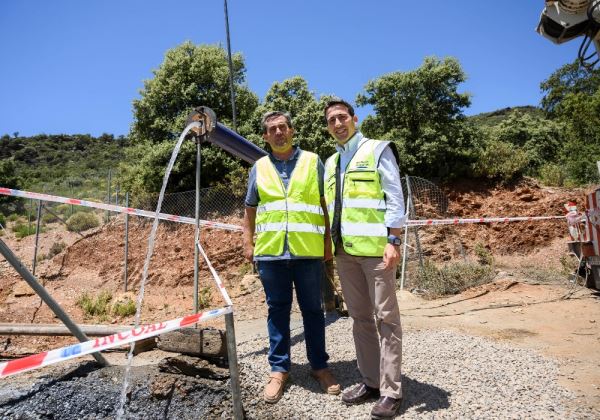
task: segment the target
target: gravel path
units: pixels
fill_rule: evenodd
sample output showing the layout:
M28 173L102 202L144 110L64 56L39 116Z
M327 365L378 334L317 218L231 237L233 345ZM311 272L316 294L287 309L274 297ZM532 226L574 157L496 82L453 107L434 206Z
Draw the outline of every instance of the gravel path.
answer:
M558 384L558 362L528 350L518 349L483 338L469 336L450 331L411 330L404 333L403 385L404 400L400 413L402 418L413 419L433 418L472 419L599 419L600 412L588 407L575 407L573 394ZM92 360L73 366L57 365L56 370L48 370L31 385L24 376L12 381L0 381L0 419L111 419L115 417L123 373L122 365L99 369ZM273 406L262 401L262 389L269 371L266 356L267 337L240 331L244 341L238 345L242 382L243 403L248 419L368 419L372 403L351 407L344 407L339 396L329 396L321 392L316 381L310 377L305 352L302 326L293 329L293 362L291 379L281 400ZM159 372L156 365L136 366L132 371L132 383L126 419L208 419L231 418L232 408L229 381L215 381ZM328 318L327 335L330 366L344 389L361 381L356 368L351 319Z
M574 399L574 395L558 384L559 372L557 362L530 351L511 347L487 339L446 331L421 330L417 331L405 331L403 339L403 385L404 401L400 411L402 418L483 418L510 418L567 419L600 418L600 413L588 407L574 407L568 403ZM245 408L250 418L301 418L312 419L337 418L368 419L372 403L351 407L344 406L339 397L322 394L315 380L310 377L305 352L302 329L293 330L293 364L290 381L281 400L272 406L262 402L262 387L268 375L266 355L267 337L255 338L238 346L238 354L242 362L243 378L242 388L252 397L245 399ZM339 318L327 326L327 345L331 368L344 389L361 381L356 367L354 347L352 339L352 320Z

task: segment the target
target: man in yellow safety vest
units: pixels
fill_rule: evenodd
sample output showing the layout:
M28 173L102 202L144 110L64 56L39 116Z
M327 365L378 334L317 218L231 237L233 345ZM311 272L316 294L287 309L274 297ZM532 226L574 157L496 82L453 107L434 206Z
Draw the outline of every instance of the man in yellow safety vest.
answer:
M402 399L401 375L402 333L395 285L396 281L395 275L400 256L400 237L405 218L404 203L400 181L397 152L393 143L368 139L355 127L358 121L351 104L339 98L334 98L326 104L324 111L328 131L335 138L337 152L326 161L324 178L325 196L331 223L331 234L342 291L350 315L353 320L353 330L358 366L362 379L360 384L344 392L341 400L347 405L359 404L368 400L378 398L370 413L373 419L393 418L399 409Z
M291 366L290 353L290 315L294 288L303 319L307 357L312 369L311 374L319 383L324 392L338 395L341 388L328 368L327 361L329 357L325 349L325 323L321 303L321 284L323 273L323 260L332 258L322 179L323 165L317 154L301 150L292 144L294 132L289 114L278 111L265 113L262 119L263 138L271 148L269 155L258 160L250 171L245 205L244 232L243 238L245 257L250 261L255 261L265 293L268 310L267 322L270 346L268 356L271 372L263 394L264 401L274 403L281 399Z

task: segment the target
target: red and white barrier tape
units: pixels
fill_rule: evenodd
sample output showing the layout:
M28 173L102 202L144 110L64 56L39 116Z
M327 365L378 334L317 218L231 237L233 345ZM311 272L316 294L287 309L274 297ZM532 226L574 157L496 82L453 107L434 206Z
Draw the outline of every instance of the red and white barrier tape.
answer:
M232 306L194 314L164 322L140 326L131 330L121 332L108 336L96 338L92 340L10 361L0 363L0 378L24 372L108 349L117 347L172 331L225 314L232 312Z
M77 205L146 217L155 218L154 212L102 203L93 202L82 200L12 189L0 187L0 195L4 195ZM502 223L522 221L535 221L559 219L565 219L564 215L559 216L537 216L503 217L469 218L434 219L406 220L405 225L410 226L456 225L461 224L498 223ZM203 226L235 231L243 231L242 226L202 220L199 222ZM191 224L195 224L195 218L159 213L159 219Z
M18 190L0 187L0 195L4 195L25 198L76 205L93 208L139 216L153 218L157 215L155 212L132 208L83 200L32 192ZM200 225L209 227L235 231L243 231L241 226L223 223L200 220ZM167 214L159 212L158 219L190 224L195 224L195 219L189 217Z
M542 220L565 219L564 215L559 216L533 216L529 217L525 216L519 217L498 217L476 218L465 218L443 219L433 219L411 220L406 220L405 225L410 226L446 225L468 224L485 223L501 223L523 221L538 221Z

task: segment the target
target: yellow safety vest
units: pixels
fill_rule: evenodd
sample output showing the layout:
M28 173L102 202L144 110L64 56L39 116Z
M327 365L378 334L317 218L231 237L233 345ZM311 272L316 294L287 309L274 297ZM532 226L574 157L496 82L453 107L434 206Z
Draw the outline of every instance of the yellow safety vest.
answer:
M368 139L360 145L346 168L342 182L341 229L342 242L345 252L351 255L382 257L388 234L384 219L386 208L385 196L382 188L375 158L375 150L381 141ZM333 222L336 186L335 172L339 161L339 153L335 153L325 163L325 197L329 214L330 226Z
M288 248L291 255L303 257L324 257L324 239L325 225L323 211L321 207L318 180L318 155L310 152L301 151L286 190L278 172L268 156L263 157L256 162L256 178L259 200L255 225L257 236L254 252L254 256L277 256L282 255L286 236L288 241Z

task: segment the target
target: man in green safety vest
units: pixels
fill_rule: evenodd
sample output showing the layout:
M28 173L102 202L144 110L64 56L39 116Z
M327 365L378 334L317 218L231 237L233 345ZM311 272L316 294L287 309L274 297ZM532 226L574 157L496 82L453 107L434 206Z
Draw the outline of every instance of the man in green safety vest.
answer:
M401 376L402 334L399 309L396 294L396 271L400 256L400 235L405 220L404 205L398 163L398 155L393 143L368 139L355 127L358 121L351 104L339 98L333 98L326 105L324 111L328 131L335 138L337 152L326 161L324 178L325 196L331 223L331 234L342 291L349 313L353 321L353 330L358 366L362 379L360 384L344 392L341 400L347 405L359 404L368 400L377 398L370 415L375 419L393 418L399 409L402 399Z
M332 259L331 246L322 179L324 169L318 155L300 149L292 144L294 131L289 113L277 111L265 113L262 119L263 138L270 147L270 154L258 160L250 171L246 201L243 241L245 257L250 261L255 261L265 293L268 310L267 322L270 346L268 356L271 372L263 394L264 400L269 403L276 403L282 396L291 366L290 351L290 315L294 288L302 315L307 356L312 370L311 374L319 383L324 392L331 394L340 394L340 386L328 368L327 361L329 357L325 349L325 323L321 303L321 284L323 273L323 259Z

